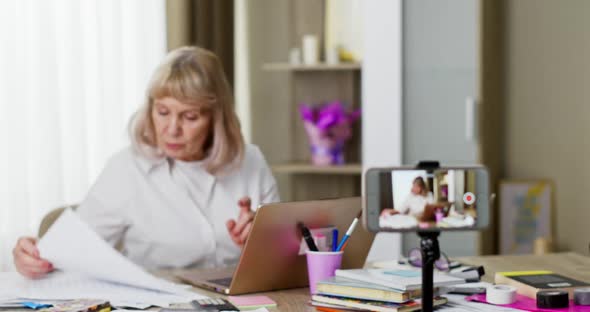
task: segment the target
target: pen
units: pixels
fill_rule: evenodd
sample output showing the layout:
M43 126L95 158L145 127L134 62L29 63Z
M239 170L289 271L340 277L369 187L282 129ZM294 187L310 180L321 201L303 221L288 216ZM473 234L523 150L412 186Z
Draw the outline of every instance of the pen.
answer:
M332 251L337 251L338 239L339 234L338 229L333 229L332 232Z
M299 227L303 237L310 251L318 251L318 249L309 230L303 223L299 222L297 227Z
M359 219L360 215L363 212L361 211L353 221L340 242L336 250L337 251L341 251L345 246L350 236L354 230Z

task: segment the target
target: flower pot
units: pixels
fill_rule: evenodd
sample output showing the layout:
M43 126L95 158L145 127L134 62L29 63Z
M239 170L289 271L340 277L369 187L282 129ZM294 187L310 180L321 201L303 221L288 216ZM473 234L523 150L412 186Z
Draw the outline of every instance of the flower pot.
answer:
M311 160L314 165L337 165L344 164L344 146L343 142L325 142L328 144L318 144L310 146L311 154Z

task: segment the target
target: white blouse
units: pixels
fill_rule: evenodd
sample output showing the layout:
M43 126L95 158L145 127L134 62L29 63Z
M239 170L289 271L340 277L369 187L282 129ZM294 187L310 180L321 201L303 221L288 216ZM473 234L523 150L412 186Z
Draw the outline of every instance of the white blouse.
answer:
M111 158L103 171L77 210L81 217L101 236L113 246L121 241L123 248L123 254L136 263L147 268L180 267L194 267L207 268L234 265L237 261L241 250L231 239L226 227L226 222L239 216L238 200L245 196L250 196L253 211L262 203L279 202L279 197L275 180L260 150L255 145L246 145L244 159L241 167L223 176L217 177L209 174L203 167L203 162L182 162L165 158L151 160L137 153L130 147L123 150Z
M405 200L399 208L395 208L402 214L407 214L411 215L415 217L419 217L424 211L426 205L434 203L434 199L432 193L428 192L427 196L418 195L411 193L407 196Z

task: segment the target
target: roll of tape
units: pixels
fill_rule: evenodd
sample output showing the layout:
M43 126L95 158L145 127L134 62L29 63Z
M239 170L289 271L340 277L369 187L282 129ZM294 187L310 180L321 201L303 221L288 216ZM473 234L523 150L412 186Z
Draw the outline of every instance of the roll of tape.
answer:
M574 304L577 305L590 305L590 288L579 288L574 290Z
M487 288L486 295L486 299L488 303L495 304L511 304L515 302L516 298L516 288L512 286L506 285L494 285Z
M568 292L557 290L547 290L543 291L539 291L536 296L537 302L537 308L549 308L551 309L556 308L564 308L569 306L569 301Z

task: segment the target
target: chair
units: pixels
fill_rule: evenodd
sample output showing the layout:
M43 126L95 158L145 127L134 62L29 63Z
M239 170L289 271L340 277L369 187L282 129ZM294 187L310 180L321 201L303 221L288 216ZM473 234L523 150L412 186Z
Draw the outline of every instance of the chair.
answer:
M69 208L76 210L78 206L78 204L74 204L70 205L67 205L56 208L51 211L44 216L39 227L38 233L38 237L41 238L65 210Z

